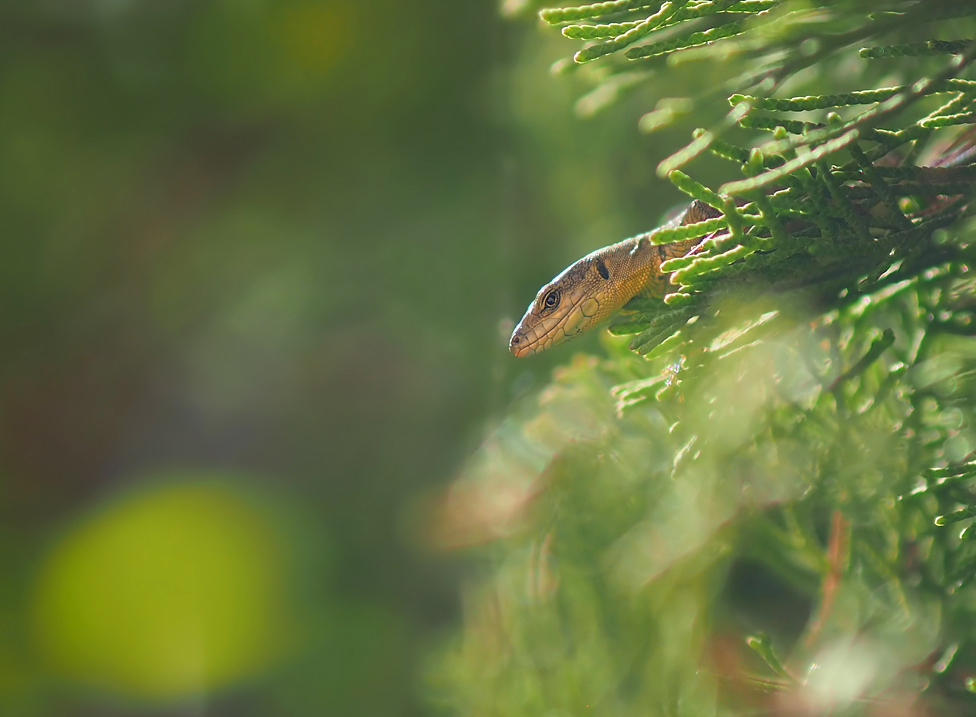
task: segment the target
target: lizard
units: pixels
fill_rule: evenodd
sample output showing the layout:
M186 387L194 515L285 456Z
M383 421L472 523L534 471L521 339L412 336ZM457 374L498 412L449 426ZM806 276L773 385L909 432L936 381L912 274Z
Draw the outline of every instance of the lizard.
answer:
M509 343L510 350L517 358L538 353L573 338L606 321L633 297L663 298L667 290L668 276L660 266L670 259L695 253L708 237L657 245L651 243L650 238L661 229L695 223L721 216L721 211L696 199L675 219L648 233L601 248L576 261L541 288L514 330ZM971 131L953 139L947 148L941 149L932 165L915 167L921 172L938 171L930 181L947 181L946 168L976 165L976 135ZM884 209L882 202L867 210L873 214Z
M665 261L694 252L703 240L699 238L658 245L651 244L652 231L599 249L579 259L541 288L515 328L510 340L510 350L517 358L537 353L575 337L607 320L633 297L661 298L666 292L668 277L660 268ZM696 199L677 218L657 229L700 222L721 215L720 211Z

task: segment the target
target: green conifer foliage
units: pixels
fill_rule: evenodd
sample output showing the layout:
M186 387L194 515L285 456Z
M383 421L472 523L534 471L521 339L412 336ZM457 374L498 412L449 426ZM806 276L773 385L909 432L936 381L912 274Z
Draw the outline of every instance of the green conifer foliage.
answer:
M791 0L618 0L540 11L543 20L583 43L572 63L602 63L601 83L650 67L665 71L684 62L729 63L738 74L698 95L672 101L643 117L641 129L654 131L722 96L732 107L721 122L698 130L657 169L679 189L723 212L720 218L654 233L656 244L702 236L700 252L668 262L672 287L663 302L635 298L609 327L612 334L630 336L629 346L607 339L603 356L574 358L535 399L518 406L479 450L444 502L440 537L484 558L485 572L467 592L465 627L429 670L434 695L455 713L475 715L976 715L976 406L976 216L976 133L976 3L923 0L804 2ZM728 180L713 190L695 179L693 161L706 152L728 161ZM812 76L831 92L794 97Z

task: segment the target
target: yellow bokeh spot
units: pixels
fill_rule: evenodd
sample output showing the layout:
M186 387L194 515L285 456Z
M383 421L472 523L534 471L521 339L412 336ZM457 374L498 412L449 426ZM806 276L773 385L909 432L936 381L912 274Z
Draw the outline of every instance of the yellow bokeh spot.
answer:
M284 3L276 7L271 23L275 37L284 49L290 65L295 69L317 75L326 74L351 46L355 27L352 7L344 2L310 3L311 2Z
M33 633L39 652L51 669L66 678L134 697L170 699L218 687L261 670L280 656L285 640L285 544L274 520L256 504L228 485L212 482L171 485L135 494L110 505L64 535L39 570L32 606Z

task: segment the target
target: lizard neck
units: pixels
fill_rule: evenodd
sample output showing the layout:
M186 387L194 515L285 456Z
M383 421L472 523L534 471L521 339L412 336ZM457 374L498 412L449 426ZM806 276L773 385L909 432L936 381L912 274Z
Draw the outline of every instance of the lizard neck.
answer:
M596 254L605 254L603 258L614 280L611 289L614 305L618 309L635 296L658 298L665 296L668 286L668 275L661 271L661 265L668 260L685 255L697 245L696 239L660 245L654 245L645 237L629 239L605 248Z

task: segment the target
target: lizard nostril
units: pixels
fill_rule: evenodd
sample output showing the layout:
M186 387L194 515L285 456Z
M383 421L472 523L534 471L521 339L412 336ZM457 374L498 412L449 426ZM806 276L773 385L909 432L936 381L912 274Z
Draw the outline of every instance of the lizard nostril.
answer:
M518 336L514 336L512 339L512 344L517 344L521 341L520 340Z

